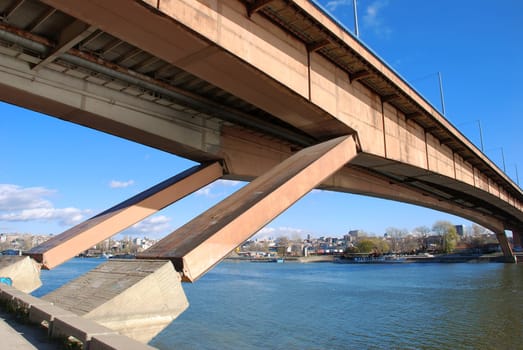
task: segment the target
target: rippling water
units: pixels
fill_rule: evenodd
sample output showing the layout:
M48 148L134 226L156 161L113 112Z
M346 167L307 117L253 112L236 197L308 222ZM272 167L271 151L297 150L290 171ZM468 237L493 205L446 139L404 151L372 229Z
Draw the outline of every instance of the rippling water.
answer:
M295 263L272 264L240 263L223 262L194 284L184 284L191 307L149 344L162 349L419 349L523 349L523 265L493 264L414 264L380 265L301 264ZM45 286L35 295L47 293L48 286L72 272L87 268L75 261L63 265L64 273L57 269L42 276Z

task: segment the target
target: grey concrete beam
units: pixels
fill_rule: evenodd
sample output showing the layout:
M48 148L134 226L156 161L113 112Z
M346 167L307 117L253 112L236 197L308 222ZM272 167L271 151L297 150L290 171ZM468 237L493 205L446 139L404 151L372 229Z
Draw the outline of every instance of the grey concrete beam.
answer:
M118 91L69 75L65 75L47 68L41 68L37 74L29 68L29 64L8 56L0 55L0 87L2 91L1 97L5 101L95 129L119 136L197 161L204 161L218 158L211 153L220 147L219 131L221 124L207 116L190 112L179 111Z

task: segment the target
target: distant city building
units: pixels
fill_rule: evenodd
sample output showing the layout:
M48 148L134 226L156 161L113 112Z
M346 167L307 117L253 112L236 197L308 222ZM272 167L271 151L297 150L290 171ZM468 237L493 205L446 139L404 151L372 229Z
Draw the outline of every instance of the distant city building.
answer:
M463 225L455 225L456 233L459 235L457 236L463 237L464 233L464 229Z
M349 236L349 241L352 242L356 240L358 240L357 239L361 233L361 230L350 230L348 234Z

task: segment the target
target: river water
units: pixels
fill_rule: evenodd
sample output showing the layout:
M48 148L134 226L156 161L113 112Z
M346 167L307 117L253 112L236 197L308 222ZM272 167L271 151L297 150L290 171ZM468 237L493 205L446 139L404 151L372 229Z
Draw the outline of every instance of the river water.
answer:
M191 306L149 344L161 349L421 349L523 349L523 264L516 265L492 263L470 264L422 264L364 265L323 263L311 264L290 263L278 264L273 263L223 262L193 284L183 284ZM45 286L35 292L37 296L44 295L69 279L82 273L95 266L99 262L93 259L74 259L52 271L43 271L42 278Z

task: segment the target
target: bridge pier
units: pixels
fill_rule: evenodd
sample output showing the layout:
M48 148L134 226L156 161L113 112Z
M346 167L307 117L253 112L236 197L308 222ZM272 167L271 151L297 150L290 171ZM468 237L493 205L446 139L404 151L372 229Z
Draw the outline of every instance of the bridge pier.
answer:
M522 244L523 236L522 232L516 230L512 230L513 238L513 248L522 248Z
M186 309L189 305L181 284L180 274L175 271L172 264L168 261L132 260L116 260L112 259L84 275L68 283L56 290L46 295L42 299L48 301L65 310L86 319L92 320L112 330L141 342L147 343L166 327Z
M500 232L496 232L496 236L498 240L504 256L505 262L510 263L517 263L517 258L514 254L507 237L504 231Z
M328 177L332 175L357 155L357 145L352 135L336 138L304 149L296 153L224 200L161 240L157 243L136 257L147 259L167 259L172 261L178 271L183 273L183 280L191 282L196 280L238 246Z

